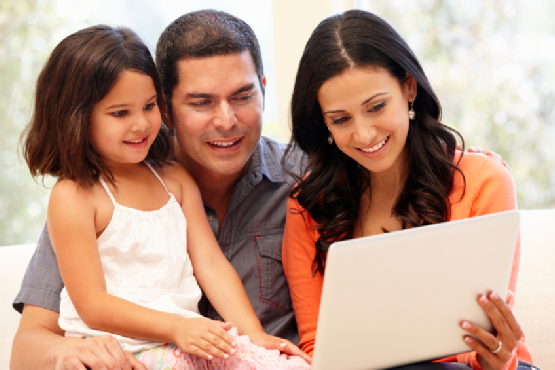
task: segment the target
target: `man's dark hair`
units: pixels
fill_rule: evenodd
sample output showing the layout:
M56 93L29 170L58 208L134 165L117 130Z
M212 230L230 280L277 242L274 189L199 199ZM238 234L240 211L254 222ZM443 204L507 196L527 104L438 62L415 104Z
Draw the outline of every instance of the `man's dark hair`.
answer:
M263 74L263 68L260 48L253 30L247 23L225 12L208 9L185 14L175 20L163 31L158 41L156 51L156 63L161 79L169 116L173 121L172 106L172 94L175 87L178 83L178 74L177 63L181 60L189 58L203 58L240 53L249 50L259 80L261 89L264 95Z

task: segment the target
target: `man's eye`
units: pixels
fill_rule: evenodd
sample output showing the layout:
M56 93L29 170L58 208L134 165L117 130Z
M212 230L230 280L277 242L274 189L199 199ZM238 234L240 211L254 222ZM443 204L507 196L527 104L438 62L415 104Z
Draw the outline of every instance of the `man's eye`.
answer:
M242 102L244 102L248 101L252 98L252 94L247 94L249 95L246 95L235 98L235 100Z
M191 104L192 106L197 107L204 107L210 104L210 100L200 100L202 101L192 102Z
M125 117L128 113L128 110L118 110L120 111L115 111L111 113L111 115L117 118Z

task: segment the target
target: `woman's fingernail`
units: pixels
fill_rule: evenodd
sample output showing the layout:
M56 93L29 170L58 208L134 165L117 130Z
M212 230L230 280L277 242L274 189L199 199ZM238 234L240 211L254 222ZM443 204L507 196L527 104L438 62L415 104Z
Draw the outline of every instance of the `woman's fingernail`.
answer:
M236 342L234 340L232 343L232 346L236 346Z
M467 336L464 338L464 341L469 344L471 344L473 341L471 337Z
M224 354L224 358L227 359L229 358L229 355L228 354Z
M286 343L282 343L281 342L280 347L285 347L286 345Z
M464 321L462 324L462 328L464 329L468 329L467 330L471 328L471 326L468 322Z
M487 298L483 295L481 295L479 299L481 302L485 304L486 302L487 304Z
M213 356L209 354L208 357L209 360L212 360Z
M493 292L490 293L490 298L493 299L497 299L498 297L497 293Z
M236 353L235 352L235 349L231 349L230 352L232 354Z

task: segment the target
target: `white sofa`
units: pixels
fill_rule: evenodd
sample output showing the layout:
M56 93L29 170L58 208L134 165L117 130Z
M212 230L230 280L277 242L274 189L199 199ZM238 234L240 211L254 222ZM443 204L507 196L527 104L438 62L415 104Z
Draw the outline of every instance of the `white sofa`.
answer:
M517 317L526 335L526 342L536 365L543 370L555 369L555 210L538 210L536 211L522 211L521 226L522 248L521 265L514 310ZM8 369L11 350L12 341L18 325L20 315L12 309L12 302L19 289L21 281L29 260L36 245L20 245L0 248L0 369Z

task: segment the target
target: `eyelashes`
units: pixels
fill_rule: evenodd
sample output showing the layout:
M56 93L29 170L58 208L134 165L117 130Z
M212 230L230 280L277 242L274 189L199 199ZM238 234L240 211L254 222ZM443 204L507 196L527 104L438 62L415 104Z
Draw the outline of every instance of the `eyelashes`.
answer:
M371 108L366 111L369 113L375 113L380 111L386 106L386 102L384 101L379 103L372 106ZM342 116L332 120L332 124L335 125L339 125L347 122L350 120L350 116Z

